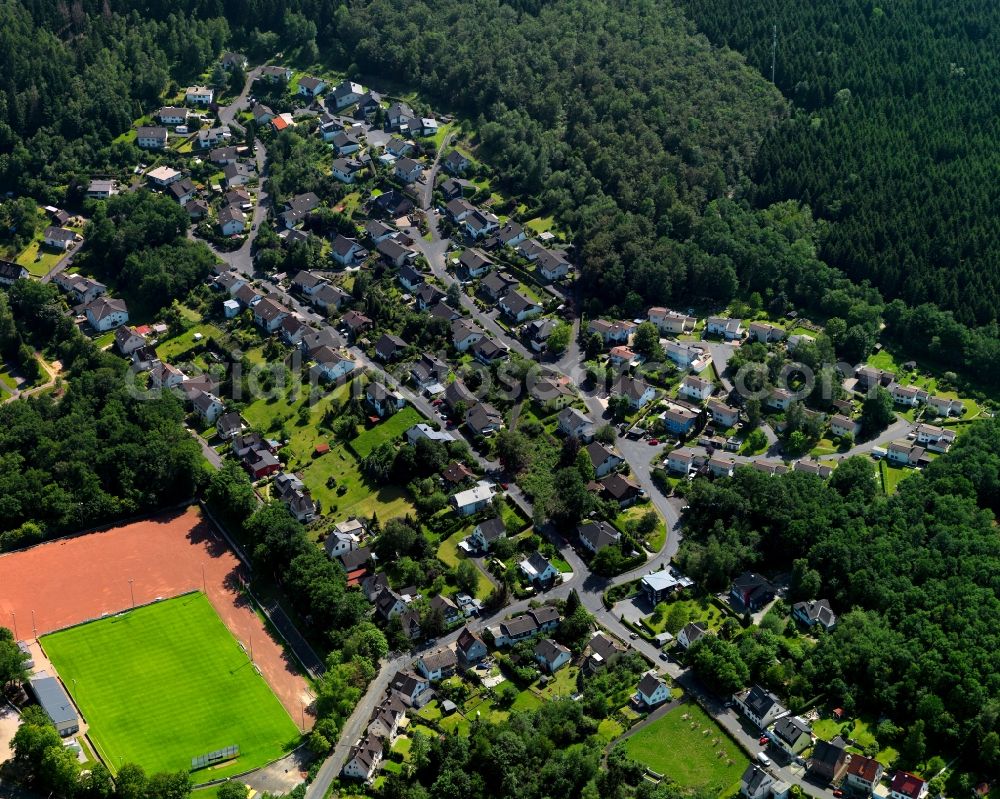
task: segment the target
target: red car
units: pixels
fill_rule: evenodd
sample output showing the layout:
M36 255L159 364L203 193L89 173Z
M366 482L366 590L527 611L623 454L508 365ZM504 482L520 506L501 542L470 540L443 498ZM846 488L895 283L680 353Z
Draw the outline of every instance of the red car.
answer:
M659 439L649 439L648 443L650 446L654 446L659 445L660 442Z
M843 797L845 792L841 789L835 789L833 792L833 796L836 797Z
M766 736L761 736L759 740L759 744L763 746L767 745L770 739Z
M509 484L505 482L500 482L499 484L502 489L504 490L508 490L509 486Z

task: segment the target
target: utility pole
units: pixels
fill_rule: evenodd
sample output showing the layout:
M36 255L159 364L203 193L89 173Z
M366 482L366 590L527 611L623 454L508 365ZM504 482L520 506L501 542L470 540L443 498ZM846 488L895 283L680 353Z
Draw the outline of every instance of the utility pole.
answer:
M776 58L777 36L777 27L775 23L773 27L772 50L771 78L773 85L775 83L776 71Z
M128 581L130 588L131 602L132 606L133 611L135 607L134 590L133 585L133 580L131 577Z
M13 632L16 641L18 637L17 633L16 620L16 615L14 611L11 611L11 614L13 622Z

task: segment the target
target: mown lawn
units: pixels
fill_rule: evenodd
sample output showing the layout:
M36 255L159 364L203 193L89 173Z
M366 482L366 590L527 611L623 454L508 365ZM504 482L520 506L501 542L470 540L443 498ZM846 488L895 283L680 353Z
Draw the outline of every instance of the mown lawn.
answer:
M634 505L622 511L615 519L615 526L622 530L626 530L626 524L630 521L636 521L650 511L656 514L659 520L656 528L645 540L646 547L653 552L658 552L665 544L667 532L665 522L660 514L651 502Z
M886 494L891 495L895 493L900 482L907 477L914 473L912 469L888 464L884 459L879 464L880 477Z
M203 340L213 336L223 338L224 334L217 326L207 323L200 323L180 335L164 341L157 346L156 351L159 358L165 362L172 363L180 355L199 343L194 338L195 334L202 334Z
M47 274L67 253L63 251L52 250L44 245L40 230L35 239L16 257L16 263L27 268L31 276L41 277Z
M748 762L747 758L708 715L696 705L690 703L679 706L626 740L626 751L633 758L656 772L670 777L684 788L724 795L730 795L738 790L740 778Z
M407 406L384 421L362 433L351 441L351 447L360 458L364 458L383 443L397 439L408 429L414 425L425 421L419 412L411 406Z
M459 542L471 533L473 526L461 529L440 543L437 554L439 560L450 568L456 567L460 561L466 559L464 553L458 549ZM493 586L489 579L477 565L478 581L476 593L476 598L484 599L491 593Z

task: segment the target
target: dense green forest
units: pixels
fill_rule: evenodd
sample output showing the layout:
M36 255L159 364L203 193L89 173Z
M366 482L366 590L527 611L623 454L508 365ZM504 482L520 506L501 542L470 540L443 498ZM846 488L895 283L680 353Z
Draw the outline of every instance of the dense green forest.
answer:
M33 543L52 534L89 527L127 515L154 510L192 496L202 475L200 447L181 426L184 414L181 400L169 394L153 399L135 397L126 378L127 366L120 358L100 351L75 328L55 285L19 280L0 301L0 339L12 331L32 347L46 350L62 362L64 393L58 399L49 394L0 404L0 550Z
M792 571L792 599L826 597L841 614L833 634L821 636L817 647L798 665L774 666L774 655L750 658L748 672L798 704L825 689L828 702L886 718L926 736L923 753L916 745L903 753L907 763L920 762L925 754L962 752L981 769L1000 768L1000 626L1000 540L997 536L995 513L1000 509L1000 421L977 422L948 453L902 482L896 496L882 497L867 458L853 458L843 463L828 482L797 472L776 479L750 469L739 469L734 479L716 482L696 481L689 491L679 563L707 589L723 589L731 578L746 568ZM712 652L720 664L734 653Z
M831 221L820 255L856 280L868 279L887 295L915 304L930 302L954 311L961 323L982 325L996 319L1000 295L1000 203L996 155L1000 142L995 102L1000 94L1000 6L988 0L930 0L871 2L867 0L789 4L766 0L689 0L683 5L712 41L736 48L768 77L771 69L772 24L777 26L776 83L798 110L768 138L755 163L753 196L760 205L791 197L810 203L817 216Z

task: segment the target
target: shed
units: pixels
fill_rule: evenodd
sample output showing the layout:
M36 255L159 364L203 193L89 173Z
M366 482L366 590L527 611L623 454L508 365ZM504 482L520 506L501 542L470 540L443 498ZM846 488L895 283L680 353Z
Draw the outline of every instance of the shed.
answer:
M64 737L68 736L79 731L79 719L75 709L67 694L57 679L53 677L44 677L30 681L31 687L40 705L50 718L60 735Z

